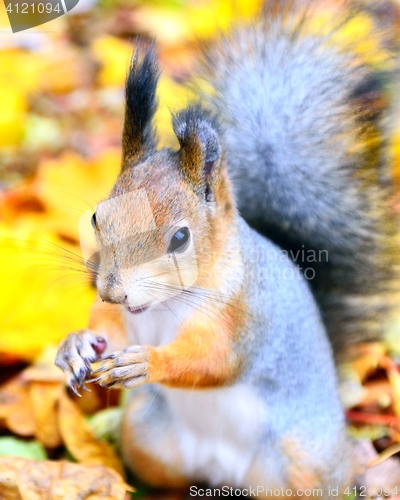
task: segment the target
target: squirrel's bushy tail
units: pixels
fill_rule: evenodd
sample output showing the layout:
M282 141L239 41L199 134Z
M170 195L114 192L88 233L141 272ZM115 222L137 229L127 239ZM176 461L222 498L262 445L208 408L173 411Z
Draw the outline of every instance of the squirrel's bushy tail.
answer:
M309 280L320 306L335 353L339 357L357 342L381 338L384 323L387 316L394 277L394 235L396 223L389 207L392 185L392 165L388 153L389 119L395 79L395 42L386 18L371 13L368 9L345 6L335 11L298 7L295 2L275 1L266 2L263 18L257 25L238 29L220 40L205 54L204 75L213 88L208 100L220 118L225 130L226 154L240 212L249 224L287 250Z

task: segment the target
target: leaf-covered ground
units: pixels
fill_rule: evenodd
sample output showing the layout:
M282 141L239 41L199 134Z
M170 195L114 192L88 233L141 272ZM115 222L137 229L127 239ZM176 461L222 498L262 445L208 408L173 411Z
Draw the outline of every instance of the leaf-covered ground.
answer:
M83 1L68 15L25 33L11 34L4 4L0 2L0 308L0 498L12 499L61 498L124 499L137 483L133 477L126 478L118 453L117 432L120 413L118 391L108 392L95 387L80 400L65 391L61 372L53 366L56 345L68 332L85 326L94 296L91 279L83 264L79 239L79 219L107 194L119 172L123 108L123 88L127 66L136 36L157 37L163 73L159 90L160 108L157 115L159 135L164 145L176 145L170 126L170 111L182 107L190 96L181 84L191 75L199 44L205 44L221 29L227 29L235 19L251 19L260 6L258 0L124 0ZM400 354L400 319L389 318L387 341L362 348L356 361L343 368L342 395L348 410L349 432L361 441L360 452L369 464L370 483L400 486L400 470L398 458L387 458L400 451L400 372L397 364ZM393 135L393 152L396 159L395 174L400 178L400 134ZM154 495L139 486L138 497Z

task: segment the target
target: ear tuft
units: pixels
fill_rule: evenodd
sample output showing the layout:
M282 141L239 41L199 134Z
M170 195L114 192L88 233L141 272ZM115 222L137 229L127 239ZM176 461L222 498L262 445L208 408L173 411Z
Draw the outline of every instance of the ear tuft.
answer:
M137 161L148 153L154 150L156 146L156 140L155 131L153 127L152 121L157 108L156 92L160 72L158 66L155 45L153 44L145 46L143 43L134 53L131 60L126 82L125 93L126 102L124 127L123 134L123 160L124 164Z
M199 104L190 106L173 117L173 127L180 144L180 164L182 172L186 179L198 193L203 195L209 202L212 198L213 190L218 174L219 161L221 157L222 151L219 126L215 117L210 114Z

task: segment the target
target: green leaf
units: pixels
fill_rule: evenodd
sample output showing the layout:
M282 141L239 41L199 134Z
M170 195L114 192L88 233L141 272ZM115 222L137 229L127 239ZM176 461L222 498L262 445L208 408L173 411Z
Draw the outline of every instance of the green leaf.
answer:
M88 423L96 437L96 438L105 440L112 444L116 445L118 443L122 417L123 409L119 407L111 408L100 411L93 415L87 418Z
M12 437L0 437L0 456L10 456L24 458L28 459L45 460L48 458L45 448L37 441L26 441Z

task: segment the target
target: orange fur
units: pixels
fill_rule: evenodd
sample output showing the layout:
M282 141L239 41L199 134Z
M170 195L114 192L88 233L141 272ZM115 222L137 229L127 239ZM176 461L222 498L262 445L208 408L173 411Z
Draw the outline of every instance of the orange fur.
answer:
M149 347L149 383L157 382L169 386L184 388L196 387L200 388L215 387L227 384L233 380L240 371L241 361L234 348L235 342L235 334L239 324L236 320L238 315L232 306L228 311L224 311L226 322L220 323L207 317L200 313L195 313L183 327L175 340L168 345L156 348Z

